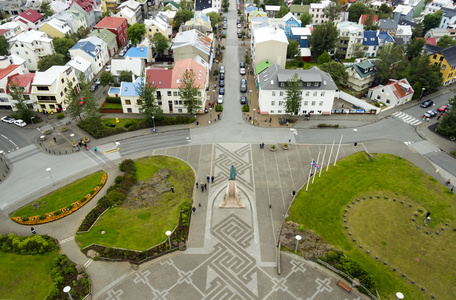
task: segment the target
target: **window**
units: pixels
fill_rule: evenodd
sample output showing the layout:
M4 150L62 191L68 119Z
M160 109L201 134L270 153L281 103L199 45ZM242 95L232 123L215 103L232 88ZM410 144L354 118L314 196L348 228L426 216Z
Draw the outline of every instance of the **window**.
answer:
M308 101L304 101L304 106L307 106L308 105Z
M442 70L445 70L446 69L446 65L442 65Z
M282 112L282 110L278 110L278 114L281 114Z
M309 82L307 82L307 87L310 87L311 85L311 83Z
M198 97L201 97L201 92L198 92Z
M319 92L313 92L313 97L316 97L318 93Z
M278 105L281 106L283 105L283 101L279 101Z
M178 101L176 99L174 102L174 105L178 105Z
M271 106L275 106L275 101L271 101Z
M314 101L312 101L311 104L313 106L315 106L316 102Z
M162 101L157 101L157 103L160 107L162 105Z
M276 94L273 90L272 95L273 96L277 95Z
M321 96L324 97L325 96L325 92L321 92Z
M64 90L65 94L67 92L67 88L65 86Z
M142 100L138 100L136 101L137 105L142 105Z
M131 103L131 101L129 100L125 100L125 104L128 105L132 104Z
M177 91L174 91L173 93L173 97L174 95L175 97L178 95Z
M323 101L319 101L319 106L323 106Z
M306 97L310 96L310 92L306 92Z
M62 77L61 81L62 85L64 83L64 79Z
M132 113L132 108L127 108L127 113Z
M271 110L270 113L273 114L274 112L274 110Z
M283 91L280 91L279 95L282 96L283 96Z
M60 96L63 97L63 92L62 93L61 91Z
M74 83L76 81L75 77L73 77L72 80Z
M28 51L25 51L25 54L28 55Z
M171 91L167 91L167 96L171 96L172 94L172 92Z
M37 86L37 90L40 91L49 91L48 87L46 86Z

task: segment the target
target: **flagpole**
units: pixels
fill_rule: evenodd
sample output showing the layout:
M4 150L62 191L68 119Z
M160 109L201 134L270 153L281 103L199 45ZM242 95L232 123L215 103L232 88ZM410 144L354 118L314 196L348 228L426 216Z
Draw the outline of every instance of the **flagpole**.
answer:
M310 167L309 171L306 187L306 192L307 192L310 179L311 172L313 167L312 162L311 165L311 169Z
M318 160L314 163L317 164L315 166L315 170L317 170L318 162L320 155L321 152L319 152L317 159ZM314 182L314 180L316 176L316 175L315 173L312 179L312 185Z
M341 144L341 143L343 136L342 134L341 136L340 143L339 144L335 159L334 166L336 165L337 159L339 152Z
M324 160L326 152L326 150L327 146L325 144L325 148L323 156L321 165L321 169L323 168ZM319 173L319 179L321 176L321 171Z
M330 159L332 155L333 149L335 142L335 140L333 140L333 142L330 153L328 160L327 168L326 171L328 171L330 163Z

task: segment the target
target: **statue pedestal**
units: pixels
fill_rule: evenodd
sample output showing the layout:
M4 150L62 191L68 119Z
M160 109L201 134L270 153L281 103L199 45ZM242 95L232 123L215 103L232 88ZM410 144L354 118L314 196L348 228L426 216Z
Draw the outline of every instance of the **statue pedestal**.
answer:
M238 192L235 180L229 180L225 195L223 200L219 206L219 208L244 208L247 207L243 204L238 195Z

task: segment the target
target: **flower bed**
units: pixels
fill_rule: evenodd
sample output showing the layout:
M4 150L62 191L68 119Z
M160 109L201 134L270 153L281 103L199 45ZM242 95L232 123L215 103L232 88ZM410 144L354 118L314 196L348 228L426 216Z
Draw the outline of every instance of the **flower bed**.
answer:
M101 189L105 185L107 178L107 174L103 174L100 185L95 187L93 193L88 194L82 199L72 203L72 204L60 209L53 212L49 212L45 214L33 216L28 218L16 217L12 217L11 219L16 222L23 225L34 225L46 223L54 221L62 218L74 212L83 206L93 198Z

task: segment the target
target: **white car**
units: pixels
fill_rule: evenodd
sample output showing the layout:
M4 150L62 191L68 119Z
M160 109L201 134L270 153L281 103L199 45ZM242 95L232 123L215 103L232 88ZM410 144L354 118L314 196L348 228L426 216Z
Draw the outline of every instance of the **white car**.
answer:
M19 119L17 120L16 121L15 119L14 124L20 127L23 127L27 125L23 120Z
M223 102L223 95L218 95L217 102L218 104L222 104Z
M9 116L5 116L1 118L2 121L8 123L14 123L15 119Z
M111 71L111 65L107 65L105 70L107 71Z
M223 74L225 73L225 67L224 66L220 66L220 72L218 73Z
M240 73L241 75L245 75L246 73L246 72L245 68L240 68Z

